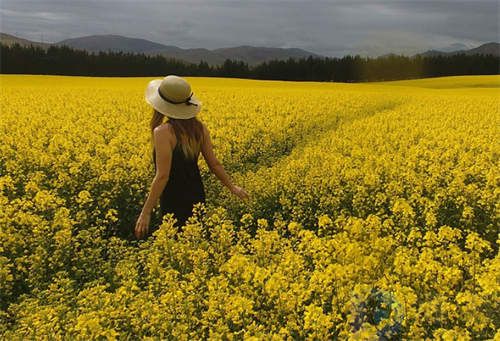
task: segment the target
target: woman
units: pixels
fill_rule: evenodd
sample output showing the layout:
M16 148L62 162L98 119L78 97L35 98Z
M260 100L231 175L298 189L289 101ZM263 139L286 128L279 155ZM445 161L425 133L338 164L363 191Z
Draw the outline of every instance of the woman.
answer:
M188 82L182 78L174 75L169 75L162 79L154 79L146 86L145 99L153 108L153 117L151 121L152 140L154 145L153 152L153 161L156 173L151 185L150 192L145 202L136 224L135 233L136 238L141 238L149 234L149 225L151 213L159 197L162 216L167 213L173 213L177 221L177 229L181 228L192 214L193 204L200 202L205 203L205 193L197 162L200 152L201 152L209 168L232 193L242 199L248 199L248 195L241 187L234 185L221 164L214 154L209 132L206 126L195 117L201 109L201 103L194 95ZM165 115L169 118L166 123L162 124Z

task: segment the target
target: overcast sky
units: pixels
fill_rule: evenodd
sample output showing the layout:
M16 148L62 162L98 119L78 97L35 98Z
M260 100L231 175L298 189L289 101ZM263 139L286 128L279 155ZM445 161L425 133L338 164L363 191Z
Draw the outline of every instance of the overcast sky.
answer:
M0 31L31 40L49 42L93 34L115 34L146 39L168 45L174 45L184 48L204 47L209 49L242 45L277 47L296 47L327 56L342 56L348 54L375 56L387 53L413 54L432 48L445 50L452 47L472 48L486 42L499 41L499 0L444 1L410 0L379 1L375 0L325 1L316 0L302 1L255 0L235 1L204 0L160 1L136 0L132 1L116 0L0 0L1 21Z

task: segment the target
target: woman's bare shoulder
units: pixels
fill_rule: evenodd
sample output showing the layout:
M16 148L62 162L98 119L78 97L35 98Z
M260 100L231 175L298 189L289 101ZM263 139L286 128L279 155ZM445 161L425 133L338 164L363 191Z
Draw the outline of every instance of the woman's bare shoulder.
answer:
M158 126L153 130L157 131L160 134L168 138L168 139L171 143L171 145L174 145L175 143L176 138L175 137L175 133L173 129L173 126L169 123L167 122Z

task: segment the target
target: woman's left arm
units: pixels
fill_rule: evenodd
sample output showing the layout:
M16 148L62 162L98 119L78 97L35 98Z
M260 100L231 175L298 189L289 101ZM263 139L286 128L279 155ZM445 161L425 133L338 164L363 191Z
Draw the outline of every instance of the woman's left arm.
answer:
M153 209L157 204L158 200L168 181L171 166L172 156L172 149L170 143L169 131L166 129L160 129L156 128L153 132L154 138L156 166L156 173L151 185L150 190L136 225L136 233L143 236L147 231L149 227L149 220Z

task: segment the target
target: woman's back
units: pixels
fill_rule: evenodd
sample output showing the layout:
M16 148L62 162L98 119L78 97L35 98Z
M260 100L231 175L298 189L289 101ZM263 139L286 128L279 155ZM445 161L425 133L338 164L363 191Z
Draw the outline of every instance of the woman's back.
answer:
M175 146L172 152L172 158L168 181L160 197L160 207L163 215L169 212L174 213L179 220L181 226L192 212L192 205L198 202L205 202L205 192L198 164L199 152L195 159L189 159L184 154L178 139L174 135ZM156 160L155 151L153 148L153 162L156 172Z
M194 159L188 159L184 154L178 142L177 142L172 152L171 168L169 174L169 179L163 192L165 195L165 200L178 200L189 201L192 199L196 199L204 194L200 171L198 165L198 158ZM155 152L153 149L153 162L156 172L156 161ZM168 193L174 194L169 196Z

